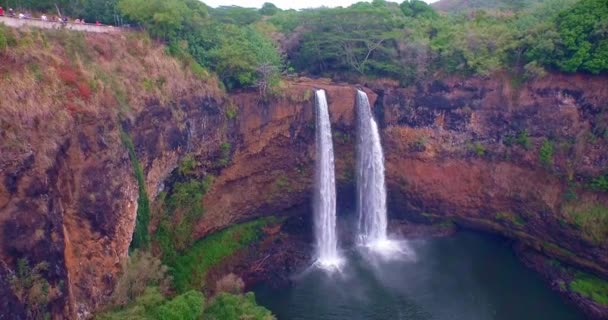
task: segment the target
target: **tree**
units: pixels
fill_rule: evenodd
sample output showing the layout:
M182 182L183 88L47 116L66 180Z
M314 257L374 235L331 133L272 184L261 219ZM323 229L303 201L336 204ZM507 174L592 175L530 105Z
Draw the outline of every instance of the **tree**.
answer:
M299 51L294 61L296 66L302 69L307 69L313 73L336 72L384 76L388 75L399 76L401 68L395 60L397 53L394 42L400 33L397 28L403 24L403 18L398 11L387 6L373 6L375 4L359 3L347 9L319 9L308 17L306 26L308 30L302 37Z
M595 74L608 71L608 3L604 0L581 0L569 10L564 10L557 18L557 27L561 40L558 48L556 65L562 70L567 72L586 71Z
M235 295L227 293L219 293L205 311L205 318L211 320L239 320L243 319L258 320L270 320L275 319L269 310L256 304L254 294L250 292L244 295Z
M160 38L169 41L174 41L183 34L195 31L201 27L207 16L207 7L203 4L195 0L119 0L118 7L122 13L145 28L154 37Z
M425 2L421 0L406 0L400 4L401 10L406 17L417 17L434 18L438 16L434 9Z
M265 2L267 3L264 3L259 11L260 14L266 16L272 16L276 14L281 10L273 4L271 3Z

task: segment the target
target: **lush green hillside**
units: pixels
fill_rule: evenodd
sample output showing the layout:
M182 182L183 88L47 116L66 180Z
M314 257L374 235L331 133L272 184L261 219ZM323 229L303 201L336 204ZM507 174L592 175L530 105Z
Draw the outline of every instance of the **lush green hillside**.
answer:
M468 11L472 11L482 9L486 10L505 9L520 9L528 7L538 3L543 2L543 0L440 0L432 4L432 5L436 10L450 13Z

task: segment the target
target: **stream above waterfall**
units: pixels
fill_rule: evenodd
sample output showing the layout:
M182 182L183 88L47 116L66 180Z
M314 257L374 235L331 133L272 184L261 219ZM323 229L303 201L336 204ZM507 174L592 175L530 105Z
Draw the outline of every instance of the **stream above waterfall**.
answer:
M396 319L419 320L435 319L466 320L476 319L517 320L536 319L569 320L584 319L583 315L572 306L565 303L558 294L550 290L537 273L526 268L516 257L511 248L511 242L501 238L469 232L460 232L453 236L421 240L411 240L406 243L413 253L398 259L386 260L376 259L372 263L356 249L347 250L344 255L348 262L340 272L329 274L313 267L293 276L293 285L276 288L264 283L254 288L258 303L267 307L280 319L308 320L341 319Z

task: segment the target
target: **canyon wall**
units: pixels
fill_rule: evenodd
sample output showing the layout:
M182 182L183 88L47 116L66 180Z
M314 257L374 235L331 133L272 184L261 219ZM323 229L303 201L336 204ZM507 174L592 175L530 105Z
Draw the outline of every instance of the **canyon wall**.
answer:
M186 156L195 159L197 176L215 175L214 182L202 200L205 210L194 230L195 240L236 223L264 216L279 215L310 200L314 163L314 89L326 89L333 129L338 184L345 187L354 184L355 142L355 86L321 79L294 79L284 82L277 95L262 100L254 90L227 94L219 90L213 79L196 77L184 65L162 54L162 48L150 43L125 34L118 36L128 50L117 52L113 39L99 35L81 36L93 53L73 55L59 45L51 51L52 58L11 51L2 54L10 63L0 67L3 77L0 83L0 154L0 317L25 318L24 298L11 283L21 260L31 267L44 263L43 275L50 285L48 302L53 318L87 318L107 301L131 242L141 189L153 203L159 194L170 186L175 171ZM607 192L593 187L608 167L608 77L552 75L520 84L502 73L489 78L445 78L406 88L371 82L364 85L381 128L386 160L391 219L412 223L445 223L502 234L547 255L608 278ZM27 64L42 64L53 77L39 79ZM153 234L158 223L152 215L149 230ZM138 184L137 167L142 166L143 182ZM97 83L88 91L81 84Z

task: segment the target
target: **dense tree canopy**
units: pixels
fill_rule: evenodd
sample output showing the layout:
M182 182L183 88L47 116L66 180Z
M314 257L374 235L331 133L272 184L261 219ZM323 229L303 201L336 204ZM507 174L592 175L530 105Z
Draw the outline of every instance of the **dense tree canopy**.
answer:
M389 77L408 84L439 74L476 74L487 75L499 70L506 70L530 77L541 75L548 71L600 73L608 73L608 2L604 0L501 0L441 1L433 6L453 10L451 14L439 14L422 0L408 0L398 3L382 0L356 3L346 8L325 8L302 10L281 10L271 3L265 3L260 9L231 6L210 8L197 0L106 0L46 1L21 0L19 6L38 11L55 11L55 4L65 14L106 23L125 21L144 28L154 37L168 42L171 52L218 75L228 89L244 87L264 87L278 83L278 75L286 69L308 74L343 78L372 77Z

